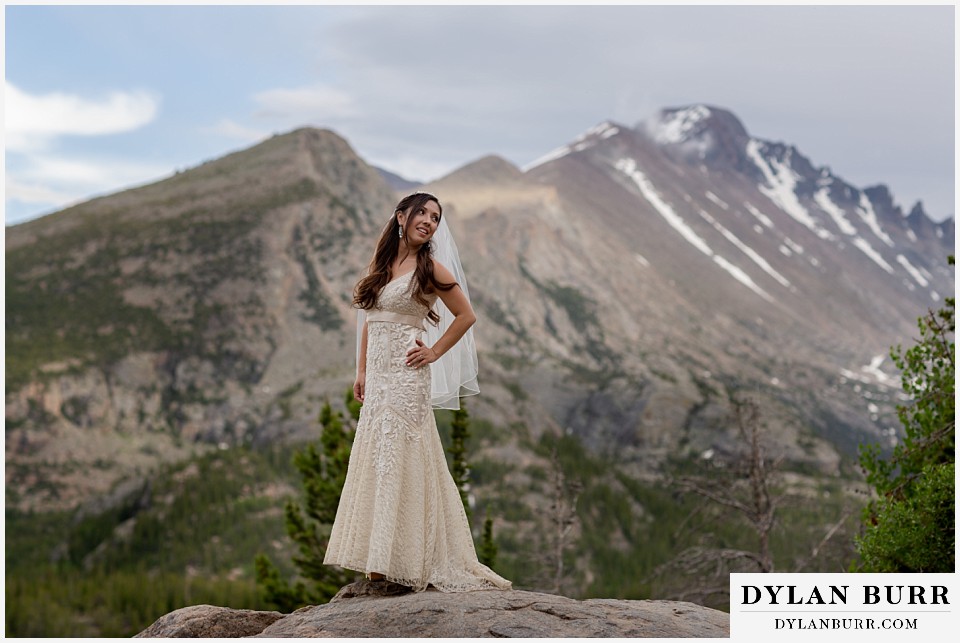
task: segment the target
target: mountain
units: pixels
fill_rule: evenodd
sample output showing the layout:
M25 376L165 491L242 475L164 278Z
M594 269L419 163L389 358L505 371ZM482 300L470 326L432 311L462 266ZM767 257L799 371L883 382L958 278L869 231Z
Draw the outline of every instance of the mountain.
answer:
M546 434L575 436L593 452L613 460L634 478L650 478L669 456L732 453L740 442L729 418L733 398L747 394L758 400L777 447L793 464L833 476L845 469L860 440L888 440L896 433L899 383L886 355L891 344L910 344L917 317L952 292L953 221L933 223L918 203L906 216L885 186L856 188L787 145L752 138L733 113L701 105L662 111L655 119L633 126L604 122L522 170L497 156L484 157L423 188L438 195L459 244L477 312L482 395L469 401L471 415L511 430L482 456L525 467L535 460L521 445ZM316 409L325 397L338 401L353 382L355 324L349 296L398 197L388 182L332 131L302 128L146 186L109 195L6 230L7 506L38 509L71 508L108 492L117 481L142 478L158 465L199 451L314 437Z
M746 393L760 400L777 442L787 456L831 472L865 440L889 439L898 425L893 411L899 384L886 352L915 335L916 317L953 291L953 276L945 258L953 252L952 220L937 225L918 210L905 218L884 186L858 190L825 168L816 168L794 147L752 138L731 112L703 105L662 111L655 119L632 128L605 121L520 171L486 158L426 187L444 197L466 248L463 252L474 295L487 320L480 345L488 359L485 372L529 398L529 423L546 416L596 449L607 449L644 472L671 453L735 448L735 438L726 427L731 397Z
M119 479L142 476L160 462L178 460L199 449L276 440L298 431L308 436L315 425L316 401L326 394L340 396L353 377L353 313L350 307L351 286L368 261L374 237L393 209L394 195L377 171L359 159L342 138L327 130L301 129L143 187L90 201L6 230L7 344L6 464L8 504L44 508L69 507L107 490Z
M374 168L379 172L381 176L393 190L400 192L413 190L422 184L421 182L409 180L387 170L380 168Z

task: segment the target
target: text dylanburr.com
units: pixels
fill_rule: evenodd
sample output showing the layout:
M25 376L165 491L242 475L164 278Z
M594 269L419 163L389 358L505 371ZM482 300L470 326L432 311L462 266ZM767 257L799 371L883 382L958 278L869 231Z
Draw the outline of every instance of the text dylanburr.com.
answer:
M823 640L877 641L878 637L913 641L925 637L942 635L951 641L960 629L956 604L960 599L955 574L871 574L837 573L825 574L755 573L730 575L730 619L732 640L766 640L769 636Z

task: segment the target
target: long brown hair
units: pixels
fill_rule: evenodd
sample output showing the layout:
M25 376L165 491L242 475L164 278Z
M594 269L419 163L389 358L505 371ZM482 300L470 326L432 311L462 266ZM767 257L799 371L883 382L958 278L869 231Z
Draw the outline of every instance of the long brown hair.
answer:
M400 251L400 227L398 215L407 211L408 215L403 232L406 237L413 218L412 214L418 212L429 201L436 202L442 218L442 207L437 198L429 193L417 192L403 198L396 206L393 217L387 223L382 232L366 275L355 285L353 302L353 306L366 310L374 308L377 304L379 292L391 281L391 268ZM411 298L424 306L431 307L425 296L439 290L448 291L457 285L456 282L446 283L438 281L434 275L434 264L432 256L432 241L428 241L418 249L414 274L414 286ZM426 317L436 325L439 321L439 315L431 309Z

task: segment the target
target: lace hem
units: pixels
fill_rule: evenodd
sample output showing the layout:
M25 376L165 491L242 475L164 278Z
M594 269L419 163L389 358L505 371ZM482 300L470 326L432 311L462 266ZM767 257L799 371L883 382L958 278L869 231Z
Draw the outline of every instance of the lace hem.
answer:
M330 564L365 574L375 573L383 575L387 581L411 588L415 592L420 592L432 589L445 593L457 593L471 591L506 590L512 589L512 582L500 577L486 566L479 563L475 564L487 572L484 576L473 575L466 573L462 574L465 578L459 580L434 578L426 579L412 579L393 575L387 572L368 569L365 562L351 561L341 563L324 560L324 564ZM492 578L486 577L488 573Z

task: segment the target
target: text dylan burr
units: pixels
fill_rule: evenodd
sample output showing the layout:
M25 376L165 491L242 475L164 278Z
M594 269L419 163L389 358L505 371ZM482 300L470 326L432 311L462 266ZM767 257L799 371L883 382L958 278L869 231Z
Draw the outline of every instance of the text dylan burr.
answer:
M754 605L764 600L765 604L774 605L847 605L849 585L828 585L825 589L815 586L809 590L793 585L767 585L761 586L743 585L743 605ZM949 605L947 586L931 585L864 585L862 605Z

